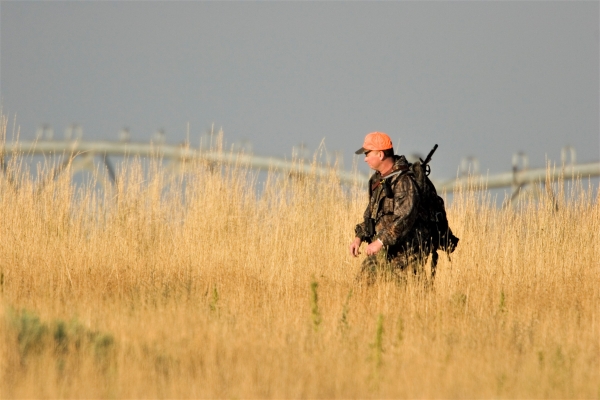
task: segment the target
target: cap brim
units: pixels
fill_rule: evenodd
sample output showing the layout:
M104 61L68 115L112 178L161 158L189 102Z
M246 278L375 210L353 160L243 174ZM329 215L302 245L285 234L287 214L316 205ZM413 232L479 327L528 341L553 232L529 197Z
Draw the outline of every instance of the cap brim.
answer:
M355 154L362 154L366 152L367 151L369 151L363 147L362 146L359 150L355 151Z

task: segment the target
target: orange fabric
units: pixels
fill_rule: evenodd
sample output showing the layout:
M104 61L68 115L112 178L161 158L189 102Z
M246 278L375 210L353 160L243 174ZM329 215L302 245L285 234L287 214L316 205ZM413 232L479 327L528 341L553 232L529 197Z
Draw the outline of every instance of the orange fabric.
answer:
M389 136L382 132L372 132L366 135L362 148L355 152L359 154L372 150L385 150L393 148L392 142Z

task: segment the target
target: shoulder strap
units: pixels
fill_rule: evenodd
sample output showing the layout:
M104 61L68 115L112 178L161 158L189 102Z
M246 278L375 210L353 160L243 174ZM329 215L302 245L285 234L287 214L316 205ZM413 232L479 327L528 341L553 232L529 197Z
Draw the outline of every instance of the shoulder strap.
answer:
M373 191L381 184L386 180L393 177L397 175L401 175L407 173L411 173L409 167L407 166L401 166L398 170L392 173L382 177L374 182L371 187L371 191Z

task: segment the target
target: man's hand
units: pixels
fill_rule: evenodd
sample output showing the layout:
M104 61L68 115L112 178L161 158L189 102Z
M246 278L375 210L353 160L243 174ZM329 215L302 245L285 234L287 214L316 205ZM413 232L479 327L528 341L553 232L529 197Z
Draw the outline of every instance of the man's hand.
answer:
M376 240L374 241L368 245L366 249L367 255L373 255L380 251L383 246L383 244L380 240Z
M356 237L350 245L349 247L351 255L355 257L356 257L360 254L361 254L359 250L361 245L362 241L359 237Z

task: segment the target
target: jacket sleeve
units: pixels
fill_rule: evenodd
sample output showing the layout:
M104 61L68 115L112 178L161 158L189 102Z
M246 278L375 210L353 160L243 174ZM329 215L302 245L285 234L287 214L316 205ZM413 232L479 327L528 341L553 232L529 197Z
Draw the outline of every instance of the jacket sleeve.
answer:
M355 237L357 237L361 239L361 241L364 241L368 239L366 235L365 222L364 222L367 217L369 217L370 203L365 210L364 214L363 215L363 221L355 226Z
M380 239L384 245L389 246L398 242L411 231L418 216L418 212L419 194L416 185L409 175L402 175L398 180L394 186L393 214L386 218L384 223L375 236L374 240Z
M365 210L363 214L363 221L355 226L355 237L361 238L361 241L366 241L370 243L372 238L369 238L366 233L365 222L366 219L371 217L370 212L371 209L372 193L370 189L375 179L376 175L370 177L368 184L369 190L369 201Z

